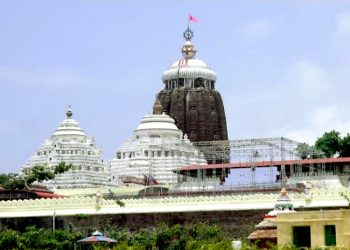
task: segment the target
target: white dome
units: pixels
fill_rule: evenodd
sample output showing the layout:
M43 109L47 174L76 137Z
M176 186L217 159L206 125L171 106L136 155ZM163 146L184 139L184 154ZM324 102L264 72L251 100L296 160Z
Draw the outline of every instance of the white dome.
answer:
M198 78L200 77L212 81L216 81L217 77L215 72L209 68L205 62L196 58L196 50L192 42L188 40L185 43L183 47L182 46L182 51L183 59L179 60L172 64L171 68L164 72L162 78L163 82L174 79L181 78Z
M207 66L206 63L201 60L197 59L180 59L182 60L178 60L174 63L173 64L170 69L166 70L163 74L162 79L163 81L180 78L196 78L200 77L206 79L214 81L216 81L217 78L216 73Z
M81 128L80 129L79 123L75 120L71 118L67 118L61 122L59 126L55 131L53 135L54 136L85 136L85 134Z
M179 131L179 130L175 124L175 123L174 119L164 113L162 114L158 114L146 115L141 121L141 122L135 131L148 130L164 130Z
M205 62L199 59L181 59L176 61L172 64L171 68L178 68L179 66L194 67L209 68Z

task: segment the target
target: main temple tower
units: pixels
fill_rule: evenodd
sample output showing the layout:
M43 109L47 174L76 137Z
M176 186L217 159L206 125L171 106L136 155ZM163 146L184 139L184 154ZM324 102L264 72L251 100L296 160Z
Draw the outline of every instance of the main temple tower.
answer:
M220 94L216 89L216 83L217 77L215 72L206 65L203 61L196 58L196 48L192 43L193 31L188 27L184 33L185 43L181 49L182 55L182 59L178 60L167 70L163 73L162 80L165 88L158 93L156 102L160 102L162 106L163 111L175 119L177 125L188 137L192 142L228 140L226 120L223 102ZM208 162L227 162L230 156L219 159L208 159Z

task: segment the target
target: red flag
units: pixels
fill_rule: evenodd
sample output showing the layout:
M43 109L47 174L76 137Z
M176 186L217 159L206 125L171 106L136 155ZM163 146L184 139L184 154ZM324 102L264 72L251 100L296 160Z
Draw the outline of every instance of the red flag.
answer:
M190 22L199 22L199 20L195 17L191 15L189 15L188 20Z

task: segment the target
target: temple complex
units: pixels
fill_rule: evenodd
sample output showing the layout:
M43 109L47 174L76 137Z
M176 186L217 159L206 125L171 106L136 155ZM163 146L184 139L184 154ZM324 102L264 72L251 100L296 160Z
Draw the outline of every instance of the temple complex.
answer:
M123 180L133 178L142 178L147 177L148 180L153 180L153 183L164 184L173 184L177 182L176 170L183 166L196 163L200 165L207 164L203 154L191 143L186 134L184 135L177 127L173 118L162 112L162 108L158 99L153 108L153 114L145 116L133 134L132 138L126 141L117 151L115 156L110 162L110 166L113 178L115 179L119 178Z
M44 143L28 161L22 168L21 172L26 172L36 165L43 165L52 168L62 162L73 165L72 169L62 174L56 175L55 179L43 182L44 185L51 189L54 188L83 188L104 185L111 185L109 177L107 166L101 156L101 149L96 146L93 138L87 136L80 127L78 122L72 118L73 113L70 107L69 107L66 113L66 117L60 124L51 137L44 142Z
M165 88L158 93L157 98L163 107L162 111L171 116L175 121L178 128L188 135L191 142L212 141L228 140L226 120L223 102L220 94L216 89L216 83L217 77L215 72L208 67L206 63L196 57L196 49L191 40L193 36L192 30L188 27L184 33L185 43L181 49L183 58L174 62L170 68L163 73L162 80ZM229 162L229 153L219 158L214 160L207 157L208 162L214 162L218 163L225 162Z

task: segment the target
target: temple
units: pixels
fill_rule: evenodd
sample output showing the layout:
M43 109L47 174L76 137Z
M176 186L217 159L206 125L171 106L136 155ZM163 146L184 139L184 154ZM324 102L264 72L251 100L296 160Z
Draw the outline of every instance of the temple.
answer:
M177 127L173 118L162 112L162 108L158 99L153 108L153 114L145 116L133 134L132 138L126 141L117 151L115 156L110 162L110 166L113 179L119 179L125 182L130 182L147 177L147 180L152 180L153 183L143 183L146 184L173 184L177 183L177 179L176 170L183 166L192 164L196 162L198 165L207 164L203 154L191 143L186 134L184 135Z
M101 149L96 146L93 138L87 136L80 127L78 122L72 118L73 113L70 107L69 107L66 113L66 117L60 124L51 137L44 142L44 143L20 170L24 173L27 172L33 167L37 165L43 165L52 168L62 162L73 165L72 169L64 173L58 175L52 180L43 182L43 185L51 189L58 188L80 188L93 187L103 185L111 185L111 180L110 182L107 166L101 156L102 152Z
M207 66L205 62L196 58L196 49L192 42L193 33L189 26L184 33L185 43L182 48L182 59L175 61L170 68L163 73L162 80L165 88L158 93L157 98L160 102L162 106L162 111L171 116L175 121L178 128L188 135L191 142L212 141L228 140L226 120L223 102L220 94L216 89L216 83L217 77L215 72ZM229 162L229 153L216 160L206 157L209 163L214 162L216 163Z

